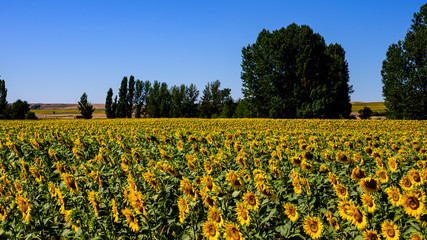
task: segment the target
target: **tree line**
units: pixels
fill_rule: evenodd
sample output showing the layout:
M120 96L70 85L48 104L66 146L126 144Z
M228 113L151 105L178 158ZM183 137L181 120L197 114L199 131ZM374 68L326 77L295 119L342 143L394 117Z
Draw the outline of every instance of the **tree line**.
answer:
M129 78L126 76L122 79L118 93L113 99L113 90L111 87L107 93L105 105L105 111L107 118L130 118L134 116L136 118L146 117L159 118L166 118L170 117L177 118L194 118L198 117L205 118L209 118L224 117L228 118L233 117L235 105L236 105L231 96L231 89L227 88L221 89L221 82L218 80L208 83L203 91L203 95L198 102L199 91L194 84L187 85L183 84L176 86L169 87L166 82L136 80L132 74Z
M6 84L5 80L1 79L0 80L0 119L36 119L36 117L34 112L30 112L30 106L27 101L24 101L19 99L10 105L7 101L7 93Z

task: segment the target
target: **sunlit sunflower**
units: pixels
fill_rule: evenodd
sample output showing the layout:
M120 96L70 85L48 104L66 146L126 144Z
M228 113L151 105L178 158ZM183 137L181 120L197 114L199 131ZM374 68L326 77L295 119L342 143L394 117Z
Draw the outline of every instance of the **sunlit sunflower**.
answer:
M337 231L340 228L338 219L334 217L333 217L328 220L328 221L330 225L333 229Z
M250 210L254 210L255 212L259 207L259 203L260 205L258 198L255 193L253 193L249 191L248 191L244 194L243 199L244 203L246 207Z
M321 237L323 229L323 223L318 219L320 218L307 216L304 221L304 226L303 224L304 232L312 238L315 239L317 239Z
M392 157L391 156L388 160L388 169L392 172L396 172L397 168L397 163L396 158Z
M5 219L7 216L8 212L5 207L1 204L0 205L0 219L1 221L5 221Z
M367 178L362 178L359 183L360 183L360 185L364 191L364 192L368 194L372 194L376 193L379 189L380 186L378 181L375 178L371 177L365 177Z
M395 240L399 239L400 232L399 231L397 227L392 221L388 220L386 220L386 221L382 223L381 228L383 237L387 240Z
M380 238L380 237L377 232L378 231L372 230L365 230L365 232L363 234L363 240L379 240Z
M328 176L329 180L332 185L334 186L338 184L338 179L336 175L334 173L330 172L329 171Z
M354 203L350 200L342 200L344 201L340 201L338 204L339 215L344 219L350 221L352 221L353 217L353 215L351 211L352 207L354 207Z
M127 221L129 224L129 226L134 232L139 231L138 219L137 219L132 211L127 208L125 208L122 212L125 216Z
M236 204L236 212L237 218L240 224L240 225L244 226L243 225L249 226L250 224L250 218L248 209L245 206L245 205L238 202Z
M357 167L352 170L351 178L356 181L357 181L357 182L363 178L367 177L366 176L366 172L365 169L358 167Z
M352 159L351 158L346 156L345 153L344 153L340 151L338 151L336 155L336 160L339 162L346 164L348 164L352 162Z
M286 203L284 207L285 209L285 213L292 222L295 222L298 218L298 213L297 209L294 205L290 203Z
M291 160L290 158L292 164L296 166L300 166L302 162L302 159L300 157L296 156L292 157L291 156Z
M294 178L296 179L293 179L292 183L293 187L295 193L300 194L302 193L302 187L300 182L298 178Z
M22 213L24 221L25 222L29 222L30 217L31 219L31 214L32 204L29 203L28 199L24 196L18 196L17 199L17 203L19 208Z
M219 238L220 234L219 230L215 225L215 224L209 221L206 221L203 225L203 235L207 238L205 239L212 240L216 240Z
M379 180L382 184L387 183L391 180L390 179L386 171L381 169L376 171L376 175L375 175Z
M114 222L118 223L119 218L119 214L118 209L115 202L115 201L114 197L111 201L112 203L112 209L114 220Z
M373 196L367 194L363 194L361 197L361 200L363 204L363 206L367 208L369 213L373 213L375 211L376 207L376 205Z
M411 169L408 173L408 175L411 179L414 186L418 186L423 185L424 182L422 177L419 171L415 169Z
M416 232L415 232L413 233L412 234L410 240L422 240L423 239L420 233Z
M229 173L227 175L226 180L230 181L230 186L235 189L242 190L246 189L245 188L243 181L240 178L236 173L230 170L229 169Z
M210 209L211 208L215 207L217 202L217 196L213 195L210 195L206 194L202 196L203 201L204 205Z
M216 207L214 207L210 209L208 213L208 220L213 223L219 228L223 225L223 219L219 211Z
M424 207L425 207L423 200L417 196L417 195L411 192L411 193L404 194L402 197L401 205L403 206L404 210L407 214L411 216L416 217L420 216L424 211Z
M400 185L403 190L408 191L412 189L413 188L413 184L411 178L409 176L405 176L403 177L402 177L400 181Z
M400 190L397 188L393 186L386 188L385 191L386 192L391 203L395 206L399 206L401 203L401 197Z
M69 174L67 173L65 173L61 175L65 184L67 189L71 192L75 194L77 194L79 192L79 188L76 179Z
M334 188L335 188L335 192L336 194L340 199L345 200L348 196L348 192L346 187L341 184L336 184Z
M358 208L360 207L353 206L350 210L350 211L352 214L352 224L359 230L361 230L365 228L367 223L367 220L365 212Z
M184 150L183 149L183 143L180 141L176 143L177 149L180 151Z
M233 223L229 222L226 222L225 227L224 238L227 240L244 240L244 239L241 232L239 230L237 225Z
M182 223L184 222L186 213L190 212L189 211L188 203L186 198L180 196L177 201L179 210L179 214L180 222Z

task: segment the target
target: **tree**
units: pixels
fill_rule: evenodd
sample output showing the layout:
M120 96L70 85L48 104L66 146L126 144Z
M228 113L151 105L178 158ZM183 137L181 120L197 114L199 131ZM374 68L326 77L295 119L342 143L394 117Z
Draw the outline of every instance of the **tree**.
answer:
M383 62L381 74L383 86L383 95L385 99L385 104L388 110L386 114L388 118L403 119L427 119L427 3L421 7L419 12L414 14L414 18L412 20L412 24L405 37L404 41L398 41L398 43L390 45L386 54L386 58Z
M112 100L113 95L113 91L112 88L110 88L107 93L106 101L105 105L105 109L106 117L109 118L113 118L115 117L115 113L112 108L113 102L113 98Z
M14 119L26 119L28 114L30 111L30 105L26 102L28 101L23 101L19 99L13 103L10 107L9 114L10 115L9 118Z
M259 117L288 118L333 118L348 117L351 109L349 102L349 95L352 91L352 87L348 85L348 67L345 57L345 52L341 46L337 44L326 45L322 36L315 32L308 26L292 24L285 28L271 32L265 30L261 31L255 43L242 49L242 69L241 78L243 82L242 92L247 100L246 104L250 104Z
M128 97L127 99L128 92L127 88L128 80L126 76L122 78L121 85L121 86L119 90L119 98L116 111L116 117L119 118L124 118L127 116L128 110Z
M156 118L160 117L160 92L160 82L159 82L155 80L151 89L148 97L146 106L147 110L147 115L152 118Z
M197 88L194 84L190 84L190 86L186 87L185 86L185 91L183 103L183 113L182 117L189 118L191 118L198 117L199 113L198 112L198 106L196 103L197 99L199 95L199 90L197 90Z
M146 114L145 108L142 108L147 105L147 100L150 92L151 86L151 82L147 80L143 82L144 81L137 80L136 83L135 94L134 98L135 106L135 118L140 118L142 114L144 117Z
M127 112L126 117L131 118L132 118L133 106L134 97L135 87L135 83L134 76L131 75L129 79L128 93L127 96Z
M358 111L360 119L369 119L372 115L372 111L369 107L365 106L364 108Z
M220 89L221 82L218 80L207 84L203 91L203 95L201 99L200 116L204 118L210 118L214 117L215 118L220 116L224 103L231 98L230 94L232 90L228 88Z
M92 114L94 111L95 110L93 106L88 102L87 98L87 94L85 93L83 93L81 97L79 102L77 103L79 104L78 109L81 113L82 117L85 119L90 119L92 118Z
M0 119L4 119L7 118L6 109L7 111L7 106L8 106L6 98L7 98L7 90L5 86L5 80L0 79Z

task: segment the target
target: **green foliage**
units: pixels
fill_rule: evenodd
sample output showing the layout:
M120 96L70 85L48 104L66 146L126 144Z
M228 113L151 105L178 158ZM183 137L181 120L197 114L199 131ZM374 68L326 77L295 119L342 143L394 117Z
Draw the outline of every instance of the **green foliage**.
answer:
M147 100L150 92L151 86L151 82L147 80L145 81L137 80L136 83L136 87L134 99L135 105L135 118L140 118L142 114L144 117L146 114L145 108L142 107L147 104Z
M299 26L294 23L285 28L271 32L265 30L261 31L255 43L242 49L242 70L241 77L243 81L243 94L256 113L258 117L289 118L333 118L348 117L351 109L349 95L352 91L352 87L348 85L349 78L347 61L345 59L345 50L338 44L326 45L323 37L316 33L309 27L305 25Z
M385 98L385 104L388 108L387 115L388 118L402 119L427 119L427 53L427 3L420 8L420 12L414 14L413 23L406 35L404 41L398 41L398 43L390 45L386 54L386 58L383 62L381 74L383 85L383 95Z
M1 80L0 78L0 119L8 118L7 117L6 110L8 105L7 104L7 99L6 101L7 93L7 89L5 87L5 80Z
M364 108L358 111L359 113L359 117L362 119L369 119L372 115L372 111L369 107L365 106Z
M82 117L85 119L90 119L92 118L92 114L95 110L93 106L88 102L87 98L87 94L85 93L83 93L81 97L79 102L77 103L79 104L78 108L81 113Z
M121 86L119 90L119 98L116 111L116 117L119 118L124 118L127 116L128 108L128 97L127 99L128 89L127 91L128 80L126 76L122 78L121 85Z
M134 76L131 75L129 79L128 93L127 96L127 112L126 117L128 118L132 118L133 105L135 89L135 83Z
M13 103L9 108L7 112L8 112L9 117L7 118L16 119L26 119L27 116L30 111L30 105L26 102L28 101L23 101L19 99Z
M106 101L105 106L105 113L107 118L115 118L115 110L114 112L112 108L113 102L112 98L113 96L113 90L110 88L107 93Z
M232 101L231 94L231 89L228 88L220 89L221 82L218 80L207 84L203 91L203 95L201 99L200 113L200 117L205 118L215 118L221 116L222 109L225 103Z
M253 110L253 108L249 100L247 99L239 99L236 104L235 112L234 113L233 117L236 118L252 118L256 117L256 113Z

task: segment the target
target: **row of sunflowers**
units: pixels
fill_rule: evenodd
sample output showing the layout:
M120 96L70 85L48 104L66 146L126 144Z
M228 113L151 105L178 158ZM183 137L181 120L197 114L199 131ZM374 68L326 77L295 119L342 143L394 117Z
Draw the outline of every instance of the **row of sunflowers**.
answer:
M391 121L312 120L222 119L212 120L190 119L117 119L113 120L31 121L12 121L0 122L0 237L10 239L232 239L422 239L427 239L427 213L426 206L427 166L427 125L425 121Z

